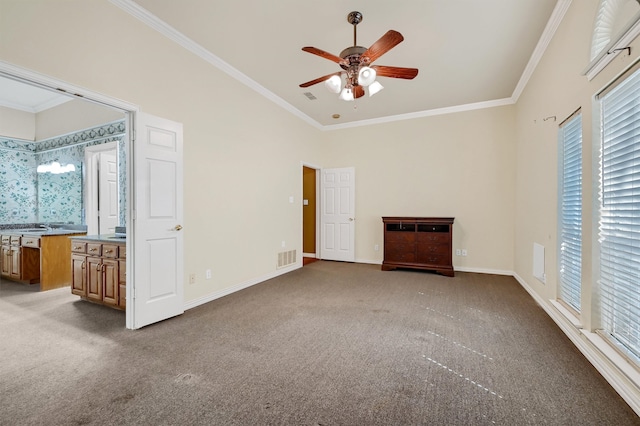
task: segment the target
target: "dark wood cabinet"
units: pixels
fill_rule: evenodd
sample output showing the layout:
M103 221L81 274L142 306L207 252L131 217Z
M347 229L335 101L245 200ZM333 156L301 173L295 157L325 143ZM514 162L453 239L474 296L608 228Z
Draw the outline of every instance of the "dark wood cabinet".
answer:
M452 231L454 218L424 217L383 217L384 233L384 257L382 269L386 271L398 268L406 268L432 270L446 276L455 276L452 264Z

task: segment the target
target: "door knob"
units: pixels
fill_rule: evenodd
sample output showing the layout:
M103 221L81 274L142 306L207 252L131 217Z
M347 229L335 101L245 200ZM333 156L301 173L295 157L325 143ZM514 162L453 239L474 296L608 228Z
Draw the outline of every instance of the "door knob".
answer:
M356 219L352 218L349 218L349 221L353 221Z
M180 225L176 225L174 229L177 231L180 231L183 227Z

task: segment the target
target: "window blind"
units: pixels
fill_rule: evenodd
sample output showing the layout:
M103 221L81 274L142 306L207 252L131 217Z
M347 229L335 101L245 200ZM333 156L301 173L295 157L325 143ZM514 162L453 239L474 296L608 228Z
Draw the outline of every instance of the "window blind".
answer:
M600 249L599 300L602 325L603 331L612 337L637 359L640 355L640 71L636 71L601 97L602 142L600 164L600 192L599 237Z
M559 298L579 313L581 309L582 225L582 123L581 114L578 112L561 124L559 133L561 166L560 173L560 214L559 291Z

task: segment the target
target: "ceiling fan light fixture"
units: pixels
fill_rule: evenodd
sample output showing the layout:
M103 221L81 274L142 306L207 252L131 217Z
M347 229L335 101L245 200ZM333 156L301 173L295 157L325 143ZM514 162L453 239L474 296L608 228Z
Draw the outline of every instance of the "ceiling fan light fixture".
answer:
M354 96L353 91L349 88L344 88L341 93L339 97L339 99L346 101L352 101L354 100Z
M333 76L326 80L325 83L326 88L330 91L334 93L340 93L342 81L339 75L333 75Z
M370 67L366 66L360 69L358 75L358 81L361 86L367 87L375 81L376 77L376 70Z
M373 96L374 95L383 89L384 89L384 86L380 85L382 84L377 81L375 81L369 85L369 97Z

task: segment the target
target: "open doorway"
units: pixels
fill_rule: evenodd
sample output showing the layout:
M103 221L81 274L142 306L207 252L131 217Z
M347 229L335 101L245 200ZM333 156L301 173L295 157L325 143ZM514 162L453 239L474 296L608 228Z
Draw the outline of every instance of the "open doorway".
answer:
M308 165L302 165L303 195L302 197L303 201L302 211L303 219L303 266L319 259L319 234L318 213L319 205L318 201L319 187L319 169Z
M87 235L113 234L119 223L119 206L118 161L118 149L115 142L85 148L85 206L87 231Z

